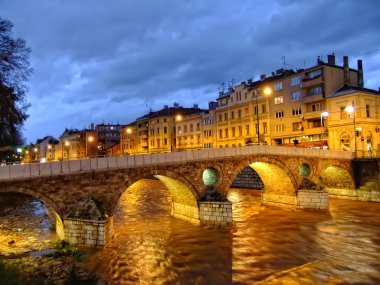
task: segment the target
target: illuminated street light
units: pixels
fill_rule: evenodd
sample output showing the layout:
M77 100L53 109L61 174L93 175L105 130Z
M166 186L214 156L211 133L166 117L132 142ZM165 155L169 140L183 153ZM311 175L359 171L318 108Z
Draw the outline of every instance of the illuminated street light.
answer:
M173 133L173 128L175 133L176 131L175 123L181 121L182 119L182 115L178 114L175 116L174 123L174 129L172 126L172 121L170 121L170 152L174 151L173 150L173 138L174 140Z
M127 128L126 132L129 134L132 133L132 129L131 128Z
M271 95L272 91L271 88L267 87L262 88L264 89L258 89L253 92L255 94L256 106L256 110L257 126L257 130L258 144L260 144L260 131L259 114L258 97L261 93L261 92L265 95L267 96Z
M324 134L323 129L324 125L323 122L324 124L324 119L325 119L329 116L329 112L325 111L324 110L321 114L321 141L323 141L323 132Z
M347 106L345 109L346 112L350 114L353 114L353 120L354 132L353 137L354 141L354 145L355 157L356 155L357 148L356 143L356 125L355 116L354 99L352 102L352 105Z

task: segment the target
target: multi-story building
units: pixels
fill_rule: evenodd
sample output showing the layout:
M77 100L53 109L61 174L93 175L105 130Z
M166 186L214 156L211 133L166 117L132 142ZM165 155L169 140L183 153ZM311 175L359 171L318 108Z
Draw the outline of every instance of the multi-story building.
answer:
M96 129L98 141L98 154L101 155L106 155L107 149L116 145L120 143L120 131L123 126L119 124L113 125L115 124L98 124L97 126L96 124Z
M253 143L283 145L297 145L307 147L318 147L327 146L327 140L326 129L320 128L323 121L322 112L327 110L326 101L326 96L347 85L362 87L363 81L362 63L358 60L358 70L350 69L348 65L348 57L343 57L343 66L335 65L335 55L329 55L327 64L318 58L317 65L307 69L300 69L296 71L279 69L269 77L262 75L260 80L244 82L234 88L229 88L228 92L219 92L217 112L217 127L216 142L218 147L242 146ZM266 95L264 90L271 89L271 95Z
M204 111L200 109L195 104L193 108L185 108L176 103L175 103L173 107L164 106L164 108L158 111L152 111L145 115L139 118L133 123L128 125L121 130L121 153L136 154L148 153L165 152L176 150L176 128L178 123L186 116Z
M181 120L177 122L176 137L177 137L176 146L176 150L192 150L197 149L210 148L214 147L215 143L215 116L216 102L209 102L209 110L200 110L197 112L187 115L183 116Z
M367 156L380 151L380 90L378 91L346 85L327 96L327 108L329 115L327 120L328 132L328 144L330 149L352 151L356 150L359 156Z

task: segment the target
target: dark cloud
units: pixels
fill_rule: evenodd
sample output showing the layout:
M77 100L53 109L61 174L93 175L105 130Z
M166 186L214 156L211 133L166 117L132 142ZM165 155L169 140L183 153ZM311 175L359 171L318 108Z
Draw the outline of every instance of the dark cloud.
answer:
M360 57L364 60L366 87L375 88L379 85L378 75L380 60L379 45L380 15L377 1L279 0L242 1L212 0L207 1L183 0L148 1L98 0L67 1L63 0L40 1L0 0L0 15L14 22L16 35L25 39L32 50L32 62L35 72L31 81L28 99L32 104L26 127L28 142L49 133L58 136L67 126L80 128L93 122L130 122L151 108L156 109L175 101L188 106L198 102L202 107L207 107L207 102L216 98L219 83L235 79L235 83L281 68L283 64L282 56L286 56L286 64L292 68L308 66L315 63L317 57L334 51L339 58L346 54L350 56L350 64Z

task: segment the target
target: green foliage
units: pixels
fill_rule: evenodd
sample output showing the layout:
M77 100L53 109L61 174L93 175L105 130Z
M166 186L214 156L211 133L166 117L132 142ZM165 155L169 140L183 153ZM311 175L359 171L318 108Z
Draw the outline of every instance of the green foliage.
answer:
M52 221L51 223L50 221L49 230L54 231L56 230L56 223Z
M58 256L70 256L74 257L77 261L81 261L83 256L82 252L77 248L70 245L67 241L63 240L55 241L54 248L55 249L54 256L60 257Z
M23 82L28 80L33 70L30 67L29 58L31 50L26 45L25 41L14 37L12 31L13 25L9 20L0 18L0 147L20 145L22 141L22 137L20 133L20 129L24 122L29 117L26 113L29 106L26 102L26 93L27 89Z

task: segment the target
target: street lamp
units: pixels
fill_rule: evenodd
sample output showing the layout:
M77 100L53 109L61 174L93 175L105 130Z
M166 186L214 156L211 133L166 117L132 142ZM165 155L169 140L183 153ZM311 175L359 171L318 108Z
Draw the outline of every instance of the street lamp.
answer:
M170 121L170 152L174 151L173 150L173 130L174 129L174 131L175 132L176 132L175 123L175 122L183 120L182 119L182 115L179 114L175 116L174 121L174 128L173 127L172 125L172 121Z
M259 116L259 112L258 97L261 93L261 91L263 91L262 93L267 96L271 95L272 91L271 88L267 87L263 88L265 89L260 89L254 90L255 97L256 103L256 110L257 126L257 130L258 144L260 144L260 129Z
M69 147L70 143L67 141L65 141L65 145L67 148L67 158L69 161Z
M353 120L354 132L353 136L354 140L354 145L355 157L356 155L357 148L356 143L356 125L355 116L354 99L352 102L352 105L347 106L345 109L346 112L350 114L352 113L353 115Z
M88 155L88 142L92 142L94 141L94 137L93 136L89 136L87 139L87 134L86 132L86 136L85 151L85 156L87 159Z
M323 131L324 125L323 123L325 119L329 116L329 112L325 111L324 110L321 114L321 141L323 141L323 133L324 133Z

